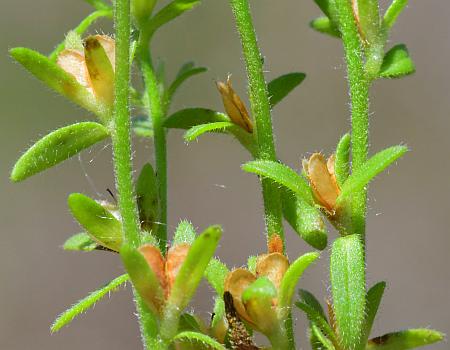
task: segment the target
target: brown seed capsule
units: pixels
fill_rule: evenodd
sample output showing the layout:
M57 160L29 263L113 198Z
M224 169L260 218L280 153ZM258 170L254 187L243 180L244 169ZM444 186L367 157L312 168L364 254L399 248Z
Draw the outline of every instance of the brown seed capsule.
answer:
M167 285L166 281L165 268L165 260L158 248L152 245L148 244L139 247L139 252L143 255L152 271L154 272L160 283L162 288L165 290Z
M279 253L272 253L259 256L257 260L256 267L256 276L259 277L263 276L267 276L277 289L280 287L281 281L289 266L289 262L287 258L283 254Z
M243 102L239 96L235 92L231 84L230 76L228 76L226 83L220 82L216 82L217 87L221 95L223 103L225 110L232 122L238 125L250 133L254 132L253 131L253 125L248 112Z
M170 291L175 282L176 277L181 267L185 260L191 245L184 243L186 244L181 244L174 246L170 248L167 254L165 270L168 286L168 291Z

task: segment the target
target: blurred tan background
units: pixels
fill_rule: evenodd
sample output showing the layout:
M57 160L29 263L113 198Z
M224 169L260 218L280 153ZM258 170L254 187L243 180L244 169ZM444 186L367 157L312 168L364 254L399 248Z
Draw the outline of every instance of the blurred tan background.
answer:
M65 252L60 248L64 240L80 230L67 211L66 198L71 191L107 197L106 188L114 188L109 144L97 147L45 173L15 185L9 183L8 174L15 160L34 141L50 130L91 117L42 85L8 57L7 49L16 46L26 46L46 53L91 10L83 1L18 0L3 1L0 16L0 100L1 104L0 191L0 350L49 349L141 349L140 340L129 290L116 292L56 335L50 335L49 326L56 316L75 301L122 272L119 257L100 252L86 254ZM392 36L392 44L405 41L417 66L416 75L401 80L377 82L372 91L371 152L393 144L406 143L412 150L399 163L377 179L370 188L370 213L368 221L368 283L387 280L388 286L376 326L376 334L407 327L430 326L445 332L450 330L449 290L450 286L449 253L450 137L450 37L450 2L442 0L413 1L399 19ZM313 151L332 152L338 139L349 127L349 111L342 48L338 41L313 32L306 24L320 12L311 1L252 0L261 47L265 56L268 79L292 71L307 72L306 81L273 111L279 158L298 169L301 158ZM169 138L170 232L181 218L189 218L199 230L210 224L221 223L225 231L218 254L231 266L241 266L249 254L256 254L264 249L262 207L258 183L255 177L241 172L239 166L249 157L232 138L215 135L202 137L197 143L185 145L181 132L171 132ZM191 59L210 68L209 72L193 79L177 95L173 110L189 106L222 107L213 82L232 72L234 84L242 95L245 90L245 79L239 43L226 0L205 0L201 6L163 29L156 37L153 55L166 58L169 76L173 77L180 64ZM322 296L327 294L328 282L327 263L329 254L325 250L320 262L308 270L300 285ZM289 253L292 258L310 250L292 231L288 230ZM206 320L212 304L211 294L205 284L195 300ZM152 157L152 145L137 139L135 161L137 167ZM304 335L305 317L296 311L300 350L310 348ZM96 27L110 33L110 24L102 22ZM447 342L429 348L448 349Z

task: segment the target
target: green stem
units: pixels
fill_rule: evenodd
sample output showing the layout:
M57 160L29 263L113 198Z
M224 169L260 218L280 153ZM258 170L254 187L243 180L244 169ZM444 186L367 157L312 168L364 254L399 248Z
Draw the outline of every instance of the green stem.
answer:
M166 132L163 126L164 114L163 102L160 93L158 81L152 65L152 62L146 39L147 35L142 35L145 40L140 40L138 51L139 58L149 105L149 115L152 119L154 135L154 149L156 161L156 172L160 206L159 227L156 235L159 241L161 251L165 252L167 240L167 155Z
M255 120L255 130L258 147L258 159L277 161L273 136L272 124L267 86L263 72L262 57L258 45L248 2L247 0L230 0L230 2L234 15L237 28L240 35L247 72L248 78L248 87L252 114ZM284 239L284 235L282 223L282 210L280 193L277 187L270 180L262 179L262 188L265 212L265 218L267 233L269 239L274 233L280 235Z
M352 171L355 172L366 162L368 153L369 105L369 80L366 76L364 69L363 53L360 42L358 31L350 1L346 0L337 0L336 5L338 12L341 33L345 51L345 56L347 64L348 78L351 99L352 141ZM365 232L366 205L367 197L367 189L354 194L352 201L352 211L351 215L352 225L352 233L360 234L364 236Z

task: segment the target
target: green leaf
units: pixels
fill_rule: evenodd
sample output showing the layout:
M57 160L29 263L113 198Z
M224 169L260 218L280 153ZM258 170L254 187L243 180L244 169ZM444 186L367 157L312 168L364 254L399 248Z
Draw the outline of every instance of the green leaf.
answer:
M409 52L404 44L398 44L389 50L385 55L380 69L379 76L385 78L398 78L415 73L415 67L414 63L409 55Z
M182 220L178 225L175 232L173 242L173 246L178 245L184 243L192 244L194 241L196 237L196 232L194 227L193 227L192 223L186 220Z
M47 135L37 142L22 155L16 163L11 174L11 181L18 182L24 180L31 176L47 169L69 158L83 150L103 140L109 136L108 130L100 124L93 122L82 122L58 129Z
M336 343L336 338L333 330L329 324L324 316L312 306L300 301L299 301L294 304L307 315L308 319L312 325L315 325L320 328L333 343Z
M60 315L54 322L51 327L51 332L57 332L63 327L67 325L72 322L75 317L84 312L95 305L98 301L106 295L117 289L121 285L128 281L128 275L124 274L116 278L104 286L88 295L88 296L78 302L71 307Z
M114 251L119 251L122 244L122 225L120 221L115 218L113 214L100 204L94 200L80 193L72 193L68 198L68 203L71 213L91 237L95 241L102 246L103 246Z
M194 126L187 131L184 136L184 139L189 142L193 141L200 136L205 133L212 132L224 132L228 129L235 127L237 127L234 123L230 122L226 121L228 122L216 122L205 124L198 125Z
M335 350L335 348L332 342L325 336L317 325L313 324L311 326L312 337L313 335L317 341L318 342L323 346L321 347L317 346L317 349L326 350Z
M106 3L102 0L83 0L88 3L92 6L98 10L110 9L111 7Z
M64 251L65 250L72 251L92 251L96 249L97 247L97 243L86 233L82 232L74 235L67 239L63 246Z
M314 0L314 1L324 14L328 17L332 16L331 15L331 11L330 6L331 8L330 0Z
M386 286L386 282L379 282L369 289L366 295L366 312L364 332L361 341L361 349L363 349L370 335L377 312Z
M142 137L149 138L153 138L154 133L153 128L152 121L146 116L139 116L132 118L131 125L134 132L137 136Z
M143 299L152 312L156 314L159 312L164 302L164 292L157 277L153 271L149 266L143 255L136 249L124 243L120 251L120 254L127 272L134 287Z
M283 210L283 214L285 218L294 230L304 240L313 247L317 249L322 250L327 246L327 229L321 213L317 208L306 203L303 199L284 188L281 189Z
M189 108L187 109L179 110L170 116L165 120L163 125L167 128L188 129L198 125L211 123L216 122L230 122L229 118L225 114L208 109L202 108Z
M331 21L328 17L320 17L315 19L310 22L310 27L320 33L329 35L333 37L339 38L341 35L339 31L336 27Z
M168 89L167 92L167 99L170 101L177 90L185 81L191 77L196 75L207 71L207 67L195 67L193 63L189 62L182 66L175 79L171 84Z
M204 334L196 332L186 331L184 332L179 333L171 340L174 341L189 341L197 343L199 342L209 347L210 348L218 350L226 350L226 348L221 344L212 338Z
M229 270L225 264L219 260L213 257L210 261L205 271L205 277L210 285L214 288L220 298L224 295L224 283L225 279L229 272Z
M341 192L336 202L336 206L342 203L354 193L362 189L377 175L407 152L407 147L403 146L393 146L377 153L363 164L359 169L349 176L341 188Z
M289 73L276 78L270 82L267 86L270 99L271 109L277 104L299 85L300 85L306 76L304 73Z
M19 48L12 48L10 51L11 56L38 79L57 92L97 115L103 117L104 111L97 103L93 94L90 93L87 89L77 82L74 76L66 72L54 62L47 57L37 52L27 48Z
M307 203L311 205L314 203L311 189L305 180L293 170L287 166L277 162L262 160L248 162L242 166L242 169L247 172L256 174L268 178L277 183L284 186L295 193Z
M357 0L357 7L359 22L359 27L363 34L365 41L367 41L370 46L377 42L380 34L381 27L378 0Z
M183 313L180 318L179 329L179 331L192 331L201 332L201 329L199 324L196 318L192 315L188 313Z
M182 311L187 305L195 292L214 253L219 241L222 231L219 226L211 226L204 231L193 243L177 275L168 300L167 304L176 306L178 310Z
M159 215L159 204L157 182L155 173L150 163L146 163L143 167L135 185L136 189L136 199L138 207L140 224L142 229L148 232L154 231L157 227L157 222Z
M365 279L364 250L362 241L360 236L356 234L336 239L333 244L330 265L330 275L334 309L340 341L345 349L351 350L356 348L362 335L365 316Z
M350 171L350 153L351 137L349 133L343 135L338 144L336 148L335 159L335 174L338 185L342 187L349 175Z
M308 291L303 289L299 289L299 291L300 301L307 305L311 307L325 319L326 319L326 316L324 311L320 303L317 299L312 293Z
M151 15L157 0L131 0L130 7L133 18L139 29L145 26Z
M406 350L432 344L444 340L444 334L435 330L427 329L410 329L393 333L389 333L379 337L371 339L367 345L366 350Z
M394 25L397 19L397 18L406 6L408 4L408 0L392 0L392 2L390 6L387 10L384 16L384 20L383 20L385 27L389 29L390 28Z
M284 314L286 317L291 307L292 302L292 298L294 294L296 286L302 275L308 266L316 260L320 255L316 252L312 252L303 255L296 260L291 264L286 272L282 278L278 293L278 307Z
M151 35L157 31L161 27L165 24L171 21L181 15L185 12L190 10L200 3L200 0L174 0L154 15L148 23L145 29Z

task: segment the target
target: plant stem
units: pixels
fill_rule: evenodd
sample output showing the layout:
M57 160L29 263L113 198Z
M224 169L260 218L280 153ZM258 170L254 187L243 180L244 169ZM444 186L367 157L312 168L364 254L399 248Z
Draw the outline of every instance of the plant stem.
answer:
M248 87L252 114L255 120L255 128L256 138L258 145L258 159L277 161L274 143L269 98L263 70L262 57L258 45L248 2L247 0L230 0L237 28L240 35L247 72L248 78ZM269 180L265 179L261 179L265 213L265 220L268 238L275 234L281 235L284 243L284 235L282 223L282 209L280 193L277 187Z
M167 240L167 156L166 131L163 126L164 113L163 104L160 94L158 81L153 68L150 53L148 47L148 42L141 40L138 48L140 63L149 105L149 116L152 120L154 135L154 149L156 161L156 173L160 207L159 225L156 237L158 238L161 251L165 252ZM142 38L147 38L144 34Z
M369 105L369 88L370 84L364 70L363 55L359 37L358 31L350 1L346 0L337 0L336 5L339 17L340 29L344 46L348 75L348 81L350 92L351 101L352 139L352 171L355 172L366 162L368 153ZM352 201L351 217L352 223L352 233L356 233L364 236L365 232L366 205L367 199L367 190L365 189L354 194Z
M124 241L134 247L138 247L140 242L140 237L137 216L137 207L134 194L132 175L131 144L131 140L129 110L129 91L130 69L129 57L130 53L130 45L129 41L130 35L130 0L116 0L114 16L116 31L116 58L115 81L115 96L114 115L112 131L112 137L114 160L114 164L119 207L122 219L123 227Z

